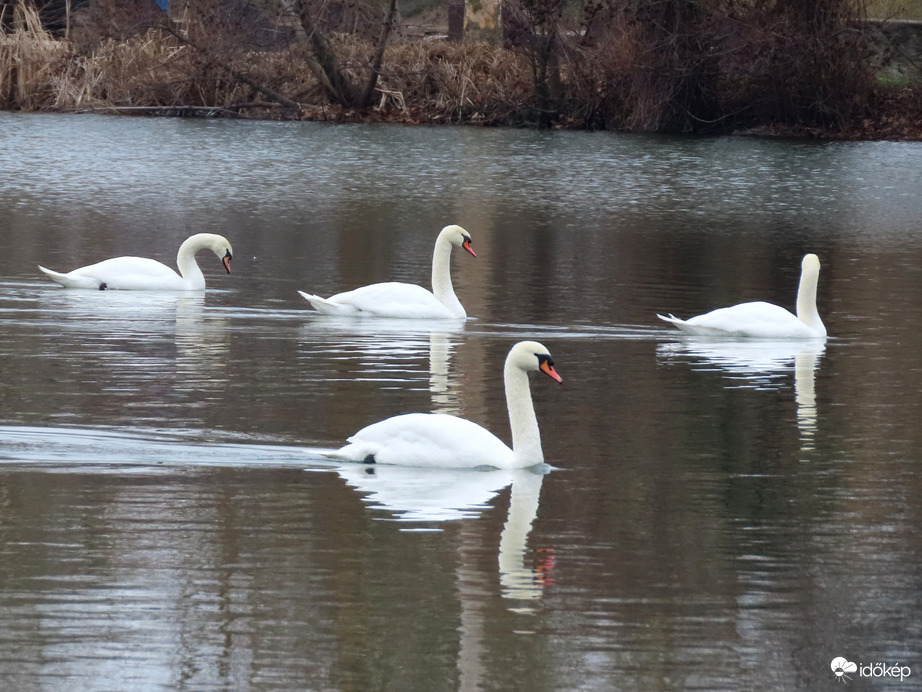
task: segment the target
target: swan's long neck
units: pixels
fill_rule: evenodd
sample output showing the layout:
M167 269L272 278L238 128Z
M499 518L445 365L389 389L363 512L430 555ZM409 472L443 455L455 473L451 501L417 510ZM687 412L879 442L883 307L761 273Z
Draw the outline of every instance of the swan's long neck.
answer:
M183 279L189 283L191 288L204 288L205 284L205 279L203 274L195 259L195 253L202 248L201 240L193 236L184 241L179 249L177 257L177 265L179 272Z
M818 312L816 302L819 271L818 266L812 264L804 267L802 271L798 290L796 308L798 318L820 335L825 336L827 332Z
M451 243L441 237L436 240L432 264L432 291L436 298L441 302L457 317L466 317L466 312L457 297L453 289L450 271L450 262L452 247Z
M512 448L515 459L527 461L527 465L538 464L544 461L539 429L531 395L527 372L507 360L504 369L505 392L512 436Z

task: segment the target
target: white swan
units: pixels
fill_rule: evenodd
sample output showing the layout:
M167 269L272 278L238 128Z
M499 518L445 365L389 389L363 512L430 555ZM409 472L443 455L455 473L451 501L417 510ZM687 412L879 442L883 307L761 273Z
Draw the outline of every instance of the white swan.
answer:
M749 302L716 310L683 321L671 315L656 315L661 319L671 323L682 331L692 335L759 338L764 339L801 339L826 337L827 332L817 310L816 301L817 285L820 267L819 258L814 254L806 254L803 259L796 306L796 316L782 307L764 302Z
M450 257L452 247L460 246L475 257L469 233L459 225L449 225L442 229L435 243L432 265L432 292L416 284L389 282L372 284L326 298L298 291L317 311L331 315L337 315L425 319L454 319L466 317L466 312L453 291L450 272Z
M365 427L347 440L349 444L329 455L334 458L360 462L414 466L453 468L492 466L500 468L522 468L544 463L538 425L531 397L527 371L540 370L559 382L563 380L556 372L548 349L538 342L522 341L513 346L506 359L504 369L505 391L513 443L511 449L492 433L475 423L449 414L417 413L396 416Z
M66 273L55 272L39 265L39 269L56 282L68 288L103 290L109 289L163 291L200 291L205 289L205 279L194 257L196 252L202 249L210 249L220 258L228 274L233 252L230 243L220 234L200 233L187 238L180 246L177 257L178 273L169 267L152 259L129 256L108 259L95 264L79 268Z

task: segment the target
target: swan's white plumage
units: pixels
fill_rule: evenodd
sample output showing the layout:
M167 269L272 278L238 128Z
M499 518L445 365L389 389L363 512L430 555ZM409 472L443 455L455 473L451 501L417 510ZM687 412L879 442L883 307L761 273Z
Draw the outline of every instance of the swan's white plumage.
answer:
M431 292L419 285L396 282L386 282L366 286L325 298L299 291L300 295L310 302L315 309L327 315L385 317L407 319L453 319L464 316L455 314Z
M800 282L798 291L796 315L779 306L762 301L750 302L716 310L685 320L678 319L672 315L658 315L659 318L672 324L685 333L701 336L714 336L768 339L804 339L825 337L827 332L816 307L816 295L820 264L816 255L808 254L803 258Z
M471 237L461 226L451 225L442 229L435 243L432 265L432 292L418 285L399 282L388 282L372 284L325 298L301 291L297 291L318 311L327 315L382 317L409 319L457 319L466 317L466 312L454 292L450 272L450 256L452 247L462 247L476 257L471 247Z
M560 382L548 350L538 342L524 341L513 346L505 360L504 380L513 444L511 449L492 433L476 423L451 415L418 413L400 415L367 426L348 439L348 444L330 455L339 459L411 466L454 468L489 466L501 468L521 468L544 463L539 430L532 402L527 371L541 370Z
M440 468L488 466L507 468L512 466L513 451L492 433L476 423L448 414L432 413L411 413L392 417L365 427L349 439L350 443L338 451L337 456L355 461L363 461L371 455L376 463Z
M66 288L94 289L169 291L205 290L205 279L195 259L196 252L202 249L212 250L222 261L227 272L230 273L230 261L232 257L232 247L225 237L216 234L200 233L189 237L180 247L177 256L178 272L155 260L130 256L112 258L65 273L55 272L39 265L40 270Z

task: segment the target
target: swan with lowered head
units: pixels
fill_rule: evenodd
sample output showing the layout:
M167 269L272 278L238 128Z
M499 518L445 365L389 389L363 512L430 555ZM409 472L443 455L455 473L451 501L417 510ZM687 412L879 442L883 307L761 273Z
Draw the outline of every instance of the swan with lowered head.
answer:
M817 287L820 265L818 257L814 254L806 254L803 259L796 305L796 315L779 306L765 302L749 302L715 310L686 320L677 319L672 315L656 315L661 319L671 323L682 331L692 335L758 338L763 339L801 339L826 337L827 331L819 315L816 304Z
M155 260L130 256L112 258L65 273L54 272L39 265L39 269L64 287L71 288L102 290L110 289L164 291L200 291L205 289L205 278L195 259L196 252L203 249L210 249L220 258L228 274L233 251L230 244L224 236L208 233L199 233L189 237L180 246L177 257L178 273L169 267Z
M539 370L561 383L548 348L535 341L523 341L514 345L508 353L504 368L504 384L512 437L511 449L492 433L475 423L449 414L431 413L415 413L400 415L367 426L348 439L348 444L328 456L351 461L409 466L455 468L490 466L501 468L522 468L540 464L544 461L538 425L531 396L527 372Z
M466 312L453 291L450 272L450 255L453 247L462 247L476 258L471 245L470 233L458 225L449 225L442 229L436 240L432 264L432 292L416 284L389 282L372 284L326 298L298 291L319 312L330 315L379 317L419 319L457 319L466 317Z

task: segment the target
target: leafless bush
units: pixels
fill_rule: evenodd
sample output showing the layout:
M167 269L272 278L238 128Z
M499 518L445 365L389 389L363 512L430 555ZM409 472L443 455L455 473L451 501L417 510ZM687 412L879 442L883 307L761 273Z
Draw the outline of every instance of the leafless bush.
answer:
M721 61L722 97L726 111L739 113L744 122L754 123L777 122L785 124L843 128L852 122L868 99L873 85L869 46L864 35L857 27L857 21L863 17L863 5L857 0L818 0L808 3L789 3L782 0L756 0L743 21L736 21L733 34L722 44L725 54Z
M685 132L722 131L768 121L791 124L844 127L855 116L871 85L865 44L853 21L862 14L860 0L816 0L807 4L777 0L593 0L587 4L579 33L582 43L579 63L573 71L592 117L589 123L638 130Z

